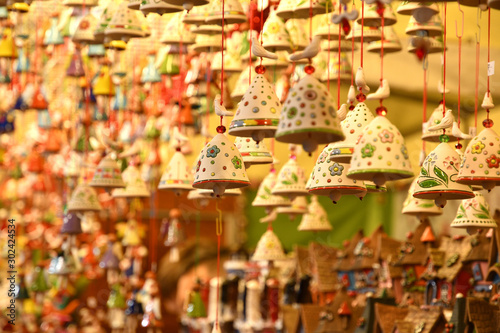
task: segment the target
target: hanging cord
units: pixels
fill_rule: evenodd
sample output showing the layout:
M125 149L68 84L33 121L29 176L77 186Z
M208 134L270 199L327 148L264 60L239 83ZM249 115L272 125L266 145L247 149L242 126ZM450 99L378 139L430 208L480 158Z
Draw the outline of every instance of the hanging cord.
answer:
M490 45L491 25L491 8L488 8L488 36L487 34L488 42L487 56L488 66L490 63L490 53L491 49ZM491 74L487 73L487 96L490 97L490 75ZM486 109L487 115L487 121L489 124L490 118L490 108Z
M428 67L428 57L427 52L424 56L423 63L423 123L427 122L427 103L428 83L427 73ZM425 152L426 150L426 141L422 139L422 151Z
M380 79L380 83L381 87L383 85L384 73L384 37L385 17L385 6L384 4L384 9L381 16L381 51L380 55L381 61ZM383 99L380 99L380 105L382 108L383 104Z
M222 18L221 47L222 62L221 69L221 82L220 86L221 94L220 105L223 105L224 91L224 49L225 31L224 27L225 19L225 0L222 0ZM222 125L222 117L223 119L222 115L220 121L221 127Z
M447 35L446 37L447 29L446 25L447 19L447 5L445 1L444 4L444 14L443 41L443 117L445 116L446 110L446 104L445 100L446 96L445 90L446 92L446 47ZM445 135L446 131L447 130L443 128L443 135Z
M253 13L252 8L252 2L250 5L250 27L248 36L249 44L249 76L248 81L249 85L251 85L252 65L252 44L253 28L253 24L254 24L252 15Z
M476 33L476 52L475 85L475 110L474 114L475 120L475 128L477 129L478 107L478 95L479 75L479 71L480 49L480 45L481 27L479 23L480 15L481 17L481 12L479 8L477 10L477 22L476 24L478 28L479 33Z
M260 29L260 41L261 47L263 44L263 34L264 16L264 5L263 0L261 0L261 6ZM261 56L260 61L260 66L262 66L262 62L263 60Z
M458 3L458 8L462 15L462 29L460 35L458 34L457 21L455 21L456 35L456 36L458 40L458 95L457 122L458 128L460 129L461 120L460 116L461 106L461 63L462 43L462 39L464 31L464 13L460 6L460 3ZM458 149L462 149L462 145L460 142L460 137L457 137L457 144L454 146Z
M309 0L309 40L311 43L312 39L312 24L313 12L313 8L312 6L313 0Z
M218 216L216 219L216 224L217 246L217 289L216 296L217 294L216 311L216 316L214 325L219 325L219 310L220 276L220 261L221 237L223 229L222 224L222 211L219 207L218 202L219 199L216 199L216 211L218 212Z
M331 29L331 24L329 20L328 25L328 43L327 62L327 79L328 77L327 84L327 91L330 92L330 53L331 55L330 46L331 32L330 27ZM328 15L328 5L329 5L327 1L326 6L326 15Z
M363 68L363 48L364 30L364 15L365 1L362 1L361 20L361 27L360 52L360 67ZM354 40L354 31L353 33L353 42Z
M355 85L354 84L354 67L355 69L354 62L355 58L354 57L355 46L354 35L354 30L353 33L353 37L351 40L351 68L352 66L351 73L351 86ZM355 5L353 0L352 9L355 9ZM347 10L347 6L345 5L344 4L344 8L345 12ZM340 50L340 47L339 48Z
M182 107L183 83L183 53L183 34L182 32L178 35L180 35L179 42L179 62L180 60L179 69L179 88L178 86L179 92L178 99L179 107L178 111L180 116L181 111ZM179 121L177 125L180 133L181 127L181 122ZM180 140L179 142L179 147L180 145Z

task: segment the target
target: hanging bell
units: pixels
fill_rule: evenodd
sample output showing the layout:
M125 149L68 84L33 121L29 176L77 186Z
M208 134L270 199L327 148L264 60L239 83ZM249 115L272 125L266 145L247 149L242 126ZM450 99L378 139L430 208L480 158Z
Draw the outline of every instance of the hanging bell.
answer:
M247 176L246 171L241 155L235 146L227 138L224 134L219 133L203 148L197 163L195 176L193 184L193 188L208 189L212 189L217 196L223 195L225 189L246 187L250 183Z
M51 18L51 25L47 31L45 33L44 40L43 42L44 46L55 45L60 45L64 44L64 39L59 30L58 25L58 14L54 14Z
M184 9L180 6L173 5L166 1L146 0L142 0L139 9L145 17L150 13L155 13L161 15L165 14L170 13L182 12Z
M414 198L435 200L436 204L442 208L445 206L447 200L458 200L462 199L473 198L474 194L469 186L457 183L456 180L460 163L460 155L451 147L446 142L442 142L427 156L421 168L420 174L417 181L414 193Z
M195 36L188 28L187 30L186 24L182 21L183 13L175 13L169 20L165 27L162 35L160 40L163 44L172 45L190 45L195 43Z
M205 22L208 24L225 25L246 23L247 18L244 12L241 4L239 0L226 0L224 3L224 7L222 0L213 0L210 5L207 16ZM223 16L222 9L224 8L224 14ZM224 22L221 21L224 16Z
M294 155L292 155L290 159L283 166L278 174L277 181L271 192L274 195L278 195L285 196L292 200L298 196L304 196L308 194L306 188L306 182L305 173L302 167L299 166Z
M73 192L70 200L67 207L68 212L75 212L98 211L102 209L98 199L96 191L91 187L84 183L78 185Z
M108 189L119 188L124 188L125 184L122 178L121 171L120 167L116 161L112 159L110 155L107 155L101 160L95 170L93 178L90 182L89 185L93 187L104 188Z
M253 261L266 261L285 260L286 256L283 250L281 243L276 235L272 229L268 229L262 236L257 244L256 249L251 259Z
M271 8L269 16L265 22L263 28L262 37L263 47L268 50L273 51L285 51L292 52L293 48L291 38L289 33L286 27L283 19L277 16L277 12L272 9Z
M236 137L235 144L236 148L240 151L246 170L252 165L271 164L273 161L273 157L262 140L258 143L251 138L247 137Z
M162 80L160 75L156 67L155 62L156 53L157 52L153 51L148 54L147 59L148 63L147 64L143 69L142 71L141 80L142 83L154 83L161 82Z
M348 177L354 179L372 181L378 186L384 185L386 181L390 181L412 177L413 173L411 166L407 149L405 145L404 138L396 127L384 116L379 115L372 120L363 130L354 148L351 160L351 166L348 172Z
M268 137L273 137L276 131L278 124L281 105L271 85L262 74L257 74L252 83L242 98L234 117L229 127L228 133L235 136L250 137L255 141L259 142Z
M128 8L126 2L122 2L118 7L116 11L113 15L108 24L104 30L104 34L106 38L109 38L109 40L122 40L126 42L132 38L141 38L145 36L145 32L142 28L142 25L138 17L138 13L135 11Z
M179 147L172 157L164 172L162 176L159 184L157 189L164 190L168 190L173 191L176 195L180 195L183 191L189 191L193 189L192 182L193 184L193 179L191 171L183 154L181 152Z
M128 198L132 199L135 198L145 198L150 197L150 193L145 182L141 177L141 172L137 167L133 165L129 165L122 173L122 177L124 182L125 188L118 188L114 189L112 193L112 197L117 198L117 197Z
M488 204L483 195L479 192L474 192L475 197L463 200L458 208L456 216L450 226L454 228L466 228L468 233L471 235L477 233L478 229L487 228L497 228L496 221L491 217Z
M276 173L273 167L268 174L263 180L259 186L257 193L252 203L252 207L264 207L269 215L270 211L277 207L283 207L290 206L291 204L290 200L280 195L275 195L271 193L276 184L277 180Z
M304 214L298 228L299 231L315 231L313 232L322 231L328 231L332 230L332 226L328 220L328 217L326 212L319 202L316 196L313 196L310 203L308 207L308 213Z
M345 139L330 95L325 86L312 76L309 73L290 89L287 99L284 104L276 134L276 140L289 143L301 144L306 152L311 153L317 149L318 144L327 144Z
M438 207L432 200L422 199L418 199L413 196L418 178L416 177L412 182L410 186L406 200L403 204L402 213L408 215L413 215L417 217L421 221L427 219L427 217L440 215L443 213L441 207Z
M285 206L279 207L275 210L279 214L288 214L290 220L294 220L297 216L302 216L302 215L307 213L308 211L308 204L307 200L305 196L297 196L292 202L290 206Z

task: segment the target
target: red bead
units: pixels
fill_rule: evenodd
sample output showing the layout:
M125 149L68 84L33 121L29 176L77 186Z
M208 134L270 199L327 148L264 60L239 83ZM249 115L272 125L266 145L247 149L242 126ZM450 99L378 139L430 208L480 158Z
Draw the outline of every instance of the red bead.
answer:
M366 100L366 96L361 92L356 96L357 101L360 102L364 102Z
M385 116L387 114L387 110L386 107L382 106L380 106L376 108L376 111L377 115L381 116Z
M491 128L494 124L493 120L491 119L485 119L482 123L485 128Z
M262 65L258 65L257 67L256 65L255 72L258 74L264 74L266 72L266 68Z
M461 143L457 143L455 146L456 149L461 149L462 148L462 144Z
M383 3L377 1L377 7L376 11L379 16L382 17L384 13L385 9L385 7Z
M305 73L309 74L309 75L314 73L315 72L315 68L311 65L306 65L304 69Z
M420 61L422 61L426 54L425 50L422 48L418 48L415 53L417 57Z
M217 133L222 134L226 132L226 128L223 126L218 126L216 129Z
M349 107L350 112L351 111L354 110L355 106L351 104Z
M351 27L349 21L347 19L343 19L341 23L342 25L342 29L345 35L347 36L349 33L351 29Z

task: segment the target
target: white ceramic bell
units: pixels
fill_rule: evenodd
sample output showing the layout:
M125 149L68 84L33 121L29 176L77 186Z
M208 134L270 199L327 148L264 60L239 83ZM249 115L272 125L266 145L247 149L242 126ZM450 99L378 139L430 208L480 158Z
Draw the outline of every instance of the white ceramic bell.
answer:
M472 234L476 233L478 229L487 228L497 228L496 221L492 218L489 210L489 206L483 195L479 192L474 192L475 197L463 200L458 209L455 218L450 226L454 228L466 228L468 233Z
M421 221L425 219L430 216L442 215L442 209L435 204L433 200L415 198L413 195L416 185L417 180L417 176L412 182L410 186L406 200L403 204L402 213L407 215L411 215L415 216Z
M256 249L252 257L251 261L264 261L285 260L286 258L281 243L276 235L272 229L268 229L262 236L257 244Z
M252 165L267 164L271 164L273 161L273 157L262 140L258 143L251 138L247 137L236 137L235 145L240 152L242 156L244 164L247 169Z
M259 186L256 196L252 202L252 206L257 207L264 207L268 213L273 209L277 207L285 207L291 205L291 201L287 198L280 195L276 195L271 192L276 185L277 181L276 173L273 167L267 175L263 180Z
M120 168L117 162L107 155L100 161L95 171L92 179L89 184L90 186L94 187L110 189L115 188L121 188L125 187L125 183L123 181Z
M172 191L178 195L184 191L189 191L193 189L192 185L193 179L191 171L184 156L181 152L179 147L174 154L168 164L162 176L159 184L157 189L164 190L168 190Z
M332 226L328 220L328 217L326 212L319 202L316 196L313 196L310 203L308 207L308 213L304 214L298 228L299 231L316 231L314 232L323 231L328 231L332 230Z
M304 196L308 194L306 188L306 181L305 174L303 168L299 166L294 155L284 164L278 175L276 184L272 189L271 193L274 195L278 195L285 196L293 200L297 196Z
M135 165L130 165L123 171L122 175L125 185L124 189L120 188L113 190L112 195L113 197L136 198L143 198L150 197L150 193L145 182L141 177L141 172Z
M67 206L68 212L77 212L98 211L102 209L98 199L96 191L91 187L87 184L83 183L76 187L72 194Z

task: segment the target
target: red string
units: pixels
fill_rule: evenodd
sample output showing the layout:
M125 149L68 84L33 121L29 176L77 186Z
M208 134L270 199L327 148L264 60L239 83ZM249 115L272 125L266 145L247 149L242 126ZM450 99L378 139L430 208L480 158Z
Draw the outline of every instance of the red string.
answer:
M249 44L249 81L248 79L249 85L251 85L252 65L252 46L253 26L253 20L252 13L253 15L253 10L250 10L250 28L248 36ZM252 6L249 8L253 8Z
M385 5L384 7L384 11L382 12L381 21L381 56L380 54L381 60L381 66L380 81L380 85L383 85L384 61L384 33L385 19L384 14L385 16ZM382 99L380 99L380 104L382 107Z
M458 106L457 110L458 114L458 118L457 122L459 129L461 123L460 119L461 101L461 56L462 40L462 36L458 37ZM460 142L460 138L457 139L458 143Z
M446 108L446 104L445 100L446 96L445 92L446 88L446 39L447 26L446 28L447 16L447 5L445 1L444 6L444 17L443 38L443 117L445 116ZM443 134L445 134L446 129L443 129Z
M360 67L363 68L363 48L364 30L364 11L365 3L366 2L362 1L362 5L361 24L361 28L360 53L361 53L360 60ZM353 33L353 42L354 40L354 31Z
M424 124L427 120L427 89L428 91L427 83L427 63L428 59L426 54L425 56L424 61L424 66L423 73L424 71L423 81L424 79L423 86L423 122ZM426 141L422 139L422 149L425 153L426 147Z
M338 39L338 65L337 86L337 105L339 110L340 108L340 87L341 81L340 83L341 73L341 48L342 26L343 25L339 24ZM342 5L339 1L339 14L341 14L342 9ZM330 51L330 46L329 48L329 53Z
M312 40L312 21L313 13L312 4L313 0L309 0L309 37L310 43Z
M331 33L331 26L329 22L328 27L328 43L327 62L327 79L328 77L327 84L327 91L330 92L330 57L331 53L330 49ZM328 3L327 1L326 8L326 14L328 14Z
M221 52L222 56L221 75L221 86L220 84L221 94L220 105L223 105L224 87L224 47L225 31L224 27L225 19L225 0L222 0L222 25ZM222 124L222 116L221 118L221 126Z
M179 50L179 62L180 60L179 69L179 88L178 86L179 92L178 99L179 107L178 111L181 112L182 107L182 103L183 83L183 35L184 34L180 33ZM181 125L179 121L178 126L179 130L181 129Z
M206 92L206 127L209 128L210 118L210 106L211 88L210 90L212 78L212 73L213 73L210 68L210 63L209 58L207 53L206 62L206 71L207 75ZM208 137L206 139L208 142Z
M480 43L479 38L476 42L476 66L475 71L476 69L475 78L475 127L477 128L478 108L478 92L479 72L479 68L480 48Z
M488 48L487 52L488 52L487 57L488 65L490 62L490 44L491 24L491 8L488 8ZM487 74L487 92L488 98L490 95L490 76L488 72ZM487 115L487 119L489 119L490 114L490 110L488 109L486 109Z
M351 64L352 68L351 73L351 86L355 85L354 84L354 53L355 47L354 34L354 30L352 33L353 37L351 40ZM352 9L355 9L355 5L353 3ZM339 45L339 49L340 51L340 47ZM338 24L341 25L341 23ZM339 28L340 30L340 27Z
M221 240L221 236L219 233L217 236L217 287L216 296L217 294L216 313L215 324L213 325L219 325L219 319L218 321L219 315L219 293L220 285L219 287L220 273L220 256Z

